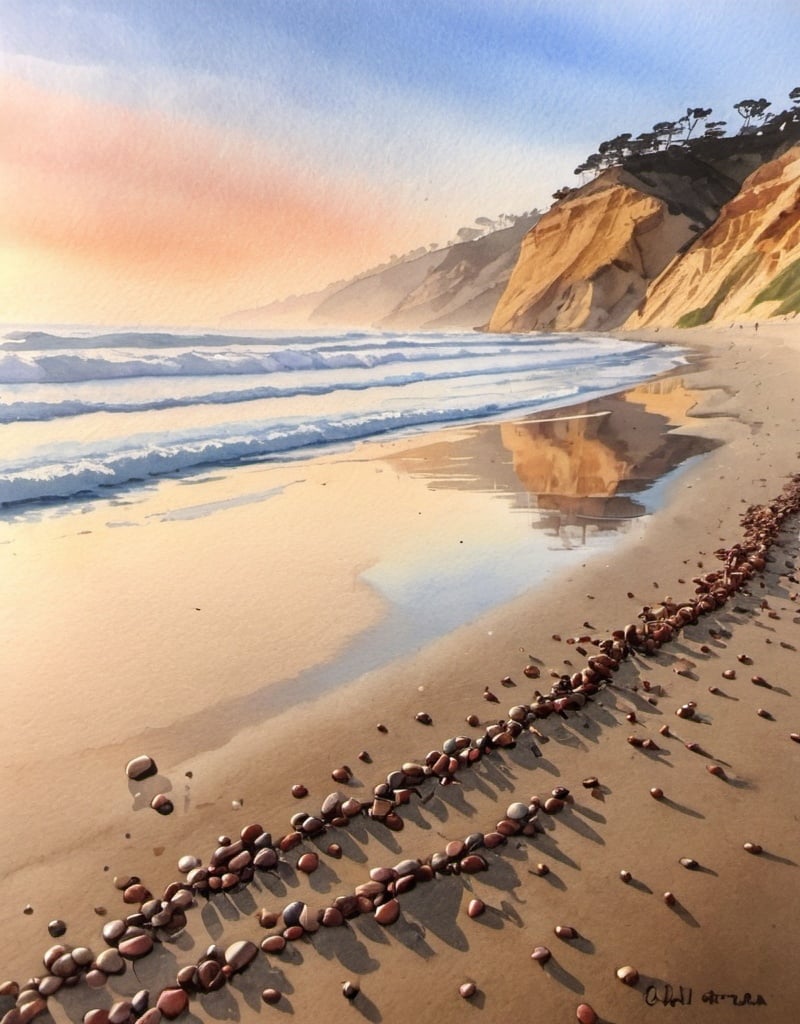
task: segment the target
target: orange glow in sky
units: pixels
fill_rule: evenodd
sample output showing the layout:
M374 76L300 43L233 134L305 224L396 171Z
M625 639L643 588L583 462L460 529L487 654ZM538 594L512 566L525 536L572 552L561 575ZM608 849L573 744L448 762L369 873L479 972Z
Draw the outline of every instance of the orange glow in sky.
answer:
M5 99L0 110L0 132L6 152L0 170L3 210L0 240L0 319L122 323L212 323L230 311L288 293L302 276L309 290L383 260L395 240L397 221L367 188L340 187L318 180L310 168L282 166L277 157L239 135L177 121L163 114L133 110L46 90L8 77L0 85Z

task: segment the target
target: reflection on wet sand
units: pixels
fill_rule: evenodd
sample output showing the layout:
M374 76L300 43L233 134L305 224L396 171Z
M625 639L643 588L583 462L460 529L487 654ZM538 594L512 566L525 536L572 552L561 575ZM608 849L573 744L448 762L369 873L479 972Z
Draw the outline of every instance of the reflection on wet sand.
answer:
M620 523L642 515L648 510L640 495L688 459L711 450L717 443L676 429L688 427L698 394L687 387L682 377L670 376L638 386L626 392L514 421L475 427L469 439L430 445L396 457L393 461L407 472L429 478L431 487L488 490L510 497L514 507L539 513L532 517L532 526L561 532L565 527L580 526L584 542L587 524L598 530L617 529Z

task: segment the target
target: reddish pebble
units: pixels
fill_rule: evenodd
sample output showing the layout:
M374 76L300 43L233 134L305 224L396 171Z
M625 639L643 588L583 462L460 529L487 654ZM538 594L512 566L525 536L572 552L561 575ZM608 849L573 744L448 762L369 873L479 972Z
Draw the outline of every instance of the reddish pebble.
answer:
M472 997L476 993L477 989L476 985L472 982L465 982L460 985L459 989L459 993L462 998L467 999Z
M592 1007L589 1004L583 1003L577 1007L576 1014L576 1018L580 1024L597 1024L599 1017Z
M292 786L291 792L293 796L297 799L302 799L308 795L308 791L306 787L302 784L296 784Z
M667 891L663 895L663 899L664 903L668 906L674 906L676 902L676 898L672 892Z
M319 858L317 854L313 852L309 852L302 855L298 860L297 866L298 870L306 874L312 874L319 866Z
M165 988L160 994L157 1000L156 1006L167 1019L174 1019L181 1015L187 1008L189 1004L189 998L187 993L181 988Z
M659 800L663 799L664 795L663 790L659 787L652 787L650 790L650 794L654 799Z
M530 958L544 965L551 957L551 952L546 946L538 946L534 948Z
M264 1003L269 1004L274 1004L280 1001L281 997L281 993L277 989L271 988L267 988L262 991L261 997Z
M478 898L474 898L468 903L467 913L470 918L476 918L485 912L485 902Z

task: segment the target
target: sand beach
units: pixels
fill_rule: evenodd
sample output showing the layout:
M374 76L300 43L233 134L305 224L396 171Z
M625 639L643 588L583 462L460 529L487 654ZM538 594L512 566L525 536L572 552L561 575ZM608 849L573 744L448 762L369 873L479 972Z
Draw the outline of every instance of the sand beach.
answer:
M404 764L438 761L449 739L477 736L585 665L601 641L638 619L643 607L695 597L693 578L723 566L716 552L742 540L744 511L777 498L798 467L800 424L796 385L800 335L794 322L637 335L691 349L688 363L660 381L568 411L375 442L311 459L216 470L191 481L169 480L137 497L0 522L0 628L3 639L1 983L0 1020L17 1021L13 986L48 974L41 957L54 944L105 950L104 925L138 912L143 899L124 903L122 883L134 876L160 901L170 883L186 880L179 858L224 865L223 840L247 835L248 868L263 830L277 846L300 811L316 817L332 791L361 802L365 810L278 850L276 864L215 895L196 892L180 929L143 927L156 946L99 987L60 982L36 1019L68 1022L149 989L153 1003L182 970L190 1001L180 1020L251 1020L281 1013L296 1020L498 1021L516 1014L547 1022L573 1021L582 1003L608 1024L664 1019L782 1024L794 1018L800 986L791 958L798 939L798 741L798 519L785 522L764 568L734 595L652 653L634 650L584 704L525 725L511 746L483 751L471 764L394 785L392 817L367 815L375 790ZM372 880L408 876L408 860L421 862L398 894L399 917L386 925L370 911L328 928L317 914ZM496 832L513 804L542 805L559 786L568 790L555 813L529 811L530 825L491 848L471 839L474 861L444 872L420 869L455 841ZM249 943L223 987L204 993L184 970L240 942ZM282 951L263 952L261 942L287 928L281 913L298 900L309 908ZM125 765L138 754L153 757L158 771L139 781L126 778ZM149 806L161 793L175 808L165 816ZM615 976L627 964L639 973L631 986ZM297 862L316 852L319 864L307 874ZM56 918L67 924L63 937L47 933ZM530 958L539 945L552 953L544 964ZM360 989L350 1002L341 996L347 981Z

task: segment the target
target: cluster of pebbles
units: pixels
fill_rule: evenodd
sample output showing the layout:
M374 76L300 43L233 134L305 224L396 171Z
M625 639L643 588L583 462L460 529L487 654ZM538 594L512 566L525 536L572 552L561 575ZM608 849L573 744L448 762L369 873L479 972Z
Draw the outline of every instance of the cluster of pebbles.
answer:
M137 877L115 878L123 903L135 908L127 916L107 922L102 928L103 950L55 943L43 955L44 972L21 985L11 980L0 984L0 997L12 998L15 1004L0 1020L0 1024L26 1024L47 1011L47 999L80 983L97 990L187 926L187 912L197 900L244 887L260 872L273 870L307 839L318 839L329 830L345 828L354 818L365 816L396 832L403 828L402 807L415 798L425 800L426 787L455 783L458 772L472 767L494 751L513 748L523 732L535 732L536 722L553 714L564 716L585 706L634 650L651 654L702 615L717 609L766 566L767 554L787 517L800 511L800 475L769 505L749 508L742 519L745 534L741 542L717 553L723 568L694 578L695 597L680 603L669 600L643 608L638 621L602 639L586 636L569 639L587 659L584 668L558 678L548 693L535 692L532 702L510 706L506 718L487 724L477 736L453 736L420 760L405 762L377 784L367 802L335 791L326 796L317 812L299 811L290 818L290 830L275 838L258 823L247 824L236 839L222 836L207 861L188 855L177 861L182 880L173 881L157 897ZM312 908L299 899L289 903L279 912L261 910L257 921L269 934L258 943L244 938L225 947L210 945L194 962L179 969L174 984L153 995L147 991L84 1014L84 1024L151 1024L180 1017L190 1006L191 995L216 991L253 962L261 951L275 956L292 942L368 913L382 926L391 926L401 915L400 897L416 886L441 877L488 871L487 852L502 846L513 836L534 836L539 829L538 814L555 815L573 800L567 787L557 787L547 796L512 802L491 831L471 833L422 859L406 858L393 865L371 868L368 879L324 908ZM156 774L155 760L142 754L126 765L127 778L135 782ZM307 850L298 857L296 869L309 875L319 867L319 853ZM639 973L627 965L616 973L623 983L635 986ZM594 1021L598 1017L588 1004L578 1006L577 1020ZM471 918L486 910L482 901L474 897L466 909ZM344 765L332 773L335 781L346 783L353 773ZM551 955L547 946L537 946L531 956L545 964ZM281 993L269 988L261 994L265 1003L280 1002ZM350 1000L358 995L358 984L346 981L342 993ZM63 922L51 922L51 935L60 937L66 931ZM469 981L458 990L468 999L478 989ZM330 843L325 852L333 858L343 855L338 843ZM528 678L539 678L539 669L531 663L522 670ZM571 926L556 926L558 938L570 938ZM689 718L695 712L690 701L678 715ZM309 795L300 783L292 791L298 799ZM583 781L586 788L599 786L596 776ZM420 711L418 721L431 725L430 715ZM746 844L749 853L762 852L758 844ZM591 644L598 650L590 656L582 644ZM472 714L466 720L473 727L481 725ZM168 814L163 800L154 809ZM548 866L538 864L536 873L545 874ZM650 790L655 799L664 798L660 790ZM486 688L486 700L498 701Z

